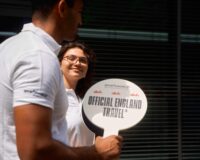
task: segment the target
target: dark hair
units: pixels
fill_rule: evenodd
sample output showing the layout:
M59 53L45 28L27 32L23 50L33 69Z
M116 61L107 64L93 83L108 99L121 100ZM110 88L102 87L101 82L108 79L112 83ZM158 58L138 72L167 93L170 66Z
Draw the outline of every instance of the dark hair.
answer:
M79 80L75 90L75 92L79 97L83 98L84 95L89 88L92 84L92 78L94 75L94 69L95 65L96 57L92 49L89 48L84 42L78 41L74 41L72 42L68 42L63 45L58 55L58 58L60 62L61 62L66 52L67 51L72 48L80 48L84 53L86 55L88 59L88 70L86 74L85 78L83 78Z
M32 4L32 15L36 12L40 13L40 17L41 16L45 18L49 15L50 12L53 8L60 0L31 0ZM68 5L68 6L72 8L74 4L74 1L76 0L65 0Z

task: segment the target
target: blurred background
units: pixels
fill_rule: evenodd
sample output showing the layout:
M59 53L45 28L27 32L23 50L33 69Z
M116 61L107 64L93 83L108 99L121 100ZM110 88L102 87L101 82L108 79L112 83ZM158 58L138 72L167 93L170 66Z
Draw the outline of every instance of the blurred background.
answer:
M83 15L83 25L79 31L80 39L85 41L93 49L97 56L96 72L95 76L94 83L107 78L121 78L126 79L140 86L144 91L148 100L148 110L143 120L131 129L119 132L124 136L124 141L123 148L120 160L200 160L200 62L200 7L197 0L96 0L89 0ZM21 29L24 23L30 22L31 18L31 3L27 0L0 0L0 42L9 37L18 33Z

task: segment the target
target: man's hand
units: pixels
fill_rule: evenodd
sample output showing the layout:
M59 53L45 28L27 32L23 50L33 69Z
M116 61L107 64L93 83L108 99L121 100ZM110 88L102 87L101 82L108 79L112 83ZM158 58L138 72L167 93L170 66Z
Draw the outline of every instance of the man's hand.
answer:
M100 154L103 160L109 160L119 158L121 152L121 148L123 139L121 136L117 136L113 135L111 136L109 136L105 138L99 137L101 136L96 137L95 144L96 151Z

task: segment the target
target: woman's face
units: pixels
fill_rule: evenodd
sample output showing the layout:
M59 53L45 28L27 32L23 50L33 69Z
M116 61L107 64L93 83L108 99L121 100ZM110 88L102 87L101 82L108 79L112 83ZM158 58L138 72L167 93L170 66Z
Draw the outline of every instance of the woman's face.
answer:
M66 51L61 62L61 70L65 77L67 81L75 80L77 81L85 77L88 69L88 59L84 53L80 48L76 47L77 48L72 48Z

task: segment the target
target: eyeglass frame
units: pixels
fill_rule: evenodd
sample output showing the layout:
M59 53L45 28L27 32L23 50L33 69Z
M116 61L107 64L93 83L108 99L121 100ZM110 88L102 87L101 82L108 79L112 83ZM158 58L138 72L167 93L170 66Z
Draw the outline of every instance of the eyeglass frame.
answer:
M63 59L64 60L66 60L71 63L75 63L73 64L77 63L77 60L80 64L87 65L88 65L88 61L89 61L87 57L83 56L79 57L75 55L66 55L68 56L64 56Z

